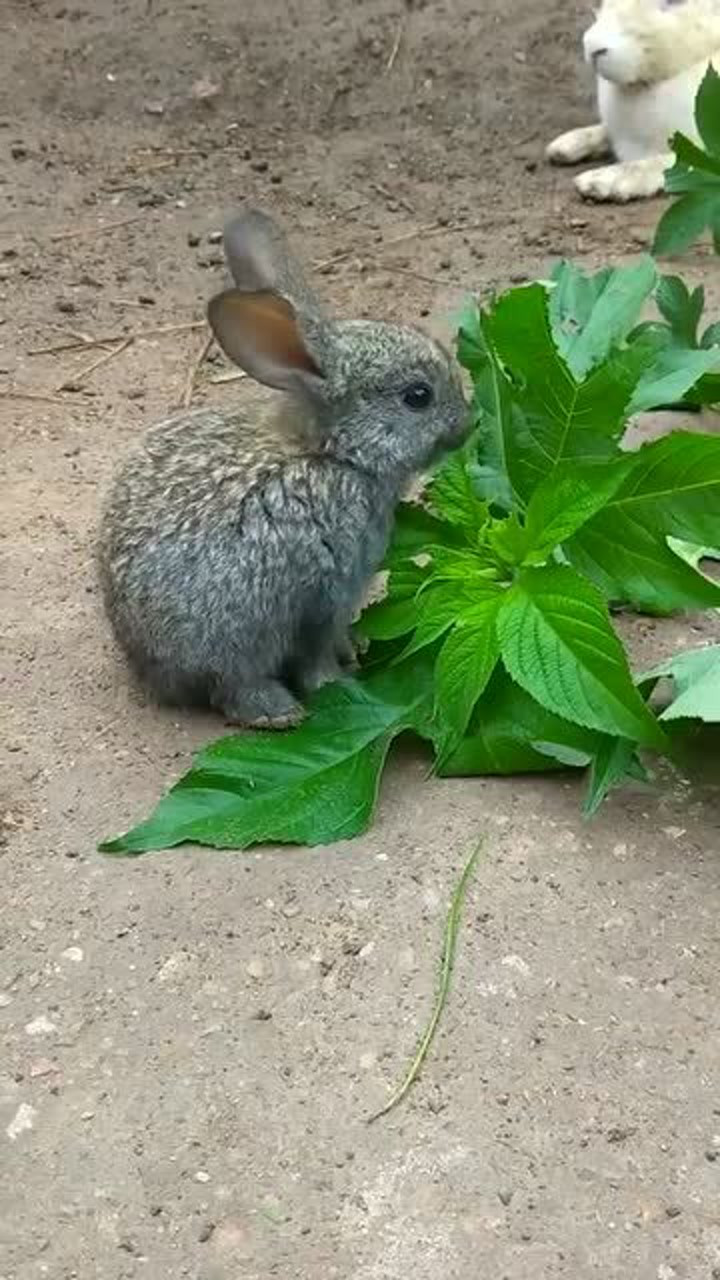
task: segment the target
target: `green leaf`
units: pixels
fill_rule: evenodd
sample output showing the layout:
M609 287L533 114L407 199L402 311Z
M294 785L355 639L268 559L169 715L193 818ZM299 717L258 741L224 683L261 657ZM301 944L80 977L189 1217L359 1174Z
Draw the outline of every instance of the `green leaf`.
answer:
M715 322L707 327L702 336L700 345L705 348L716 347L720 346L720 322Z
M553 272L554 287L549 297L549 313L555 345L576 380L581 381L598 365L605 361L628 335L653 291L657 278L656 266L647 255L628 267L606 268L590 276L566 261L561 262Z
M586 818L594 815L612 788L621 784L631 778L647 781L648 777L638 757L635 744L627 739L606 737L600 740L592 758L588 783L588 788L583 810Z
M509 423L513 410L509 386L491 348L487 343L485 334L486 316L477 308L471 338L467 330L461 330L458 341L458 360L472 374L474 390L473 403L478 459L477 463L469 464L468 469L478 496L487 502L508 511L513 509L515 501L511 483L506 446Z
M541 286L534 285L511 290L500 298L483 322L487 341L494 353L495 376L503 390L498 396L494 431L502 437L502 455L513 489L524 502L542 478L560 464L572 461L604 461L617 454L616 442L624 426L627 408L641 373L656 354L639 343L617 353L594 369L583 382L577 382L555 348L549 321L547 293Z
M554 771L576 761L584 766L592 756L601 735L576 725L545 709L523 689L513 682L502 666L498 665L472 715L467 735L448 759L438 766L439 776L501 776ZM546 747L551 741L556 748L551 755Z
M717 192L699 192L683 195L666 210L659 221L655 234L653 245L653 253L659 256L668 256L680 254L688 248L713 224L720 197L720 185Z
M669 677L674 681L675 697L668 707L663 711L660 718L667 721L685 718L695 718L710 723L720 723L720 645L711 645L706 647L683 652L643 674L638 683L642 686L663 677Z
M359 679L326 686L313 696L310 716L299 728L283 733L262 732L224 737L200 751L190 770L161 801L151 817L127 833L100 845L103 852L127 854L167 848L188 842L235 850L266 842L316 845L349 838L367 829L374 809L382 770L392 740L407 728L428 737L431 706L431 666L422 656L410 663Z
M541 482L530 498L526 514L524 556L520 562L529 565L542 564L559 544L565 541L607 504L633 466L633 458L624 457L605 463L578 465L567 464L557 469Z
M431 559L431 575L428 582L447 581L457 582L468 591L484 594L493 594L497 589L497 568L489 563L477 552L440 546L431 546L424 549Z
M479 496L473 482L471 469L477 460L477 444L471 441L467 446L453 454L434 475L426 491L425 498L432 510L444 520L471 536L476 534L487 518L488 513L487 506Z
M469 609L476 604L477 594L471 590L459 589L455 583L430 584L419 602L418 621L411 639L395 661L400 662L432 644L454 625L457 620L459 611L464 607Z
M397 561L420 553L429 543L445 543L461 545L464 541L462 532L446 522L438 519L419 503L405 502L397 508L391 545L385 561L385 568Z
M695 105L695 119L702 142L707 151L720 159L720 77L712 64L709 64L696 96Z
M499 649L496 631L496 619L500 595L475 609L472 614L463 616L445 640L438 656L435 668L435 705L434 720L438 728L435 738L439 766L452 754L464 735L474 707L487 685L499 657Z
M720 352L712 349L690 349L670 344L647 333L635 345L642 344L654 353L649 359L647 368L640 377L627 408L628 416L676 402L686 395L703 376L710 372L720 372Z
M702 561L706 559L714 561L720 561L720 547L705 547L670 536L666 539L671 550L693 568L698 569Z
M698 344L698 328L704 307L705 293L703 286L697 286L691 294L683 280L676 276L661 276L656 291L656 301L659 310L669 325L673 337L680 346L687 348L696 348Z
M720 438L706 434L676 432L642 447L636 454L633 469L604 509L584 525L564 546L571 563L592 578L609 599L623 601L652 613L667 613L677 610L720 606L720 587L697 572L671 551L666 542L669 536L699 545L720 546Z
M662 749L665 744L664 734L635 687L623 648L613 629L606 605L598 590L566 565L524 570L506 595L497 617L502 659L510 675L547 709L581 725Z

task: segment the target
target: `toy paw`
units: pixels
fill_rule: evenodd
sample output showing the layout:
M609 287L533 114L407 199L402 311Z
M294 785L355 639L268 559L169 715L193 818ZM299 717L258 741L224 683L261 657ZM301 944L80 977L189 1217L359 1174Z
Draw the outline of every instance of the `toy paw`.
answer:
M556 137L546 148L546 158L552 163L559 165L574 165L593 154L594 148L588 135L593 132L585 127L568 131Z
M662 174L653 169L636 166L610 165L584 172L575 178L575 186L584 199L600 202L613 202L622 203L632 200L650 197L662 190L663 182Z

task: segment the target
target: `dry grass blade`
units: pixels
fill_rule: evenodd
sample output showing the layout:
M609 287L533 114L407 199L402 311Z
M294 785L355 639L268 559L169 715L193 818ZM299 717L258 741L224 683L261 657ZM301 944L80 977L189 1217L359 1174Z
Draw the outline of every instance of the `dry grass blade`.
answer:
M16 389L0 389L0 399L15 400L35 401L63 406L67 408L67 401L57 396L47 393L23 391Z
M58 242L64 240L96 235L115 230L131 224L143 219L145 215L141 213L116 221L97 225L93 227L77 227L53 234L50 238L52 242Z
M76 387L95 371L126 350L133 343L134 339L131 335L111 350L107 350L100 356L76 374L64 379L57 387L57 391Z
M394 41L386 66L386 73L391 72L397 58L405 29L405 17L398 24Z
M27 356L52 355L69 351L99 347L107 348L108 344L121 342L127 339L134 341L159 336L202 329L206 327L206 321L200 321L160 326L140 330L130 334L118 333L97 338L83 337L74 340L39 348L31 349L26 352Z
M200 370L211 348L213 341L213 334L209 330L205 335L202 345L198 351L187 373L181 403L182 407L187 408L191 406L197 378Z
M417 1079L431 1047L449 994L462 909L468 884L483 849L482 840L476 847L467 862L453 894L446 922L438 990L433 1010L414 1059L403 1081L385 1105L368 1119L369 1124L386 1115L401 1103Z
M384 262L378 262L375 270L406 275L424 283L440 287L448 287L458 289L465 289L464 285L450 277L432 276L418 272L413 269Z
M230 383L238 381L247 378L247 373L243 370L238 369L236 370L228 370L213 376L207 380L214 385Z

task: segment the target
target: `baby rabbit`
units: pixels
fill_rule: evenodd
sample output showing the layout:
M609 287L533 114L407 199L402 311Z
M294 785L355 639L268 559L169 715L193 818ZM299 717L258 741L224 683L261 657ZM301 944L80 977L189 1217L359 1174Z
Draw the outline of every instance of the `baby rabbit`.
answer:
M225 252L235 285L211 299L208 311L211 328L225 353L255 380L286 394L271 407L206 408L178 414L151 429L119 468L102 515L98 553L105 606L115 633L133 668L163 702L211 705L230 722L249 727L285 728L303 719L302 697L354 660L348 627L389 540L395 506L411 480L444 452L462 444L471 425L458 370L445 349L416 329L377 322L334 320L327 315L308 286L280 230L269 217L253 209L232 219L224 230Z
M596 20L584 35L585 58L596 74L600 123L561 134L547 148L548 159L559 164L569 164L613 154L618 162L578 174L574 183L583 197L598 201L623 201L655 195L664 189L664 171L672 162L667 140L677 130L698 141L693 112L695 95L711 59L720 67L720 0L603 0Z

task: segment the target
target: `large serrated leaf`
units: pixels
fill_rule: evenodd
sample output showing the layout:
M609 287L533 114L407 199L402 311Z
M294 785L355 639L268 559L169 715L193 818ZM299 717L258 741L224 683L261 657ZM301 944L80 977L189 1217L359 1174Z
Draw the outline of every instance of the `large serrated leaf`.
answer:
M666 613L681 609L720 607L720 588L673 554L667 544L669 535L698 545L720 546L720 438L709 435L675 432L638 450L633 468L607 506L584 525L564 547L572 564L590 576L610 599L625 601L653 613Z
M612 627L607 608L599 592L567 565L524 570L507 594L498 614L498 632L502 659L510 675L545 708L586 727L661 749L665 746L664 734L634 685L623 647Z
M547 292L540 284L513 290L502 296L483 320L484 335L495 356L495 378L504 389L498 399L502 413L494 428L503 437L501 455L515 493L525 503L536 486L553 468L570 461L605 461L617 454L617 441L624 426L627 409L638 381L654 354L637 344L618 352L593 369L583 381L577 381L555 347L549 320Z
M408 728L428 737L431 708L430 664L421 656L405 666L322 688L313 698L310 717L295 730L276 734L265 732L225 736L201 750L189 771L160 802L151 817L125 834L100 845L105 853L134 854L190 842L221 848L243 849L264 842L316 845L347 838L365 831L372 817L383 765L394 737Z

